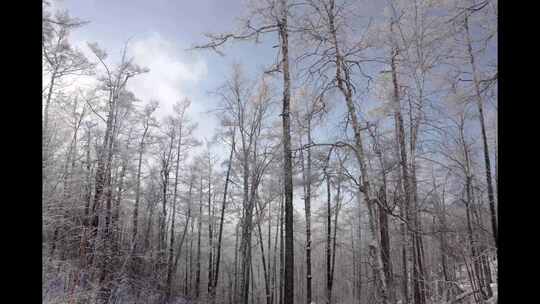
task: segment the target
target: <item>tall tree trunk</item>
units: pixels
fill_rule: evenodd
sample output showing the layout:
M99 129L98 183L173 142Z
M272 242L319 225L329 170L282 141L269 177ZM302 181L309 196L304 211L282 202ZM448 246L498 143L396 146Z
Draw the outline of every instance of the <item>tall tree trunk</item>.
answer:
M234 262L234 280L233 293L233 297L235 301L236 304L239 299L238 284L238 255L239 247L238 249L239 228L241 225L241 223L238 223L235 228L235 241Z
M465 184L466 198L465 203L466 211L467 233L471 254L472 266L471 273L471 277L475 279L480 293L484 299L489 298L486 285L484 281L478 248L473 229L473 221L472 216L474 215L473 206L474 197L470 164L469 151L465 139L464 134L461 127L461 139L463 143L465 162Z
M94 239L98 228L101 211L101 203L103 192L105 189L107 179L106 176L108 172L106 168L109 167L109 163L105 160L110 159L109 155L113 152L109 148L109 141L112 141L111 136L113 125L115 103L114 93L111 91L109 95L109 108L107 117L105 133L102 144L98 151L97 162L97 167L95 177L95 188L92 209L92 238Z
M413 185L413 181L408 169L407 146L405 140L404 122L401 113L401 107L399 85L397 74L396 58L399 54L399 50L395 47L391 59L391 63L393 87L393 101L395 105L395 110L394 115L396 135L398 141L401 172L401 180L404 193L405 217L407 221L409 221L408 212L411 202L414 202ZM420 256L416 254L413 254L413 282L415 298L415 304L424 304L422 293L421 272L419 262ZM403 257L404 275L406 271L406 251L404 247L402 253ZM415 247L414 244L418 243L417 239L418 237L416 232L413 232L413 252ZM413 218L416 218L416 210L414 210ZM417 225L414 225L414 229L418 229ZM402 235L406 234L403 230ZM404 284L404 292L406 292Z
M326 303L331 304L332 294L332 284L331 261L331 225L332 227L331 218L331 186L330 177L325 171L326 179L327 202L326 215L327 220L326 224L327 228L326 235L326 288L327 298Z
M337 237L338 221L339 211L341 207L341 172L339 172L338 177L336 193L336 200L334 214L334 221L333 226L334 228L332 240L332 257L331 261L330 282L330 291L331 293L334 281L335 266L336 252ZM330 299L331 301L331 296Z
M304 194L306 226L306 303L311 304L312 300L312 284L311 261L311 173L311 149L309 145L312 143L311 134L311 116L309 116L307 123L307 141L308 146L307 151L307 167L304 171L304 166L303 151L301 151L303 175L304 190Z
M389 301L392 303L395 302L395 294L393 278L393 274L391 258L390 253L390 240L388 224L388 220L387 211L381 206L387 206L386 195L386 191L384 185L379 192L379 199L382 205L379 204L379 226L381 237L381 250L383 262L383 269L385 273L386 279L386 283L389 289L388 292Z
M150 247L150 234L153 223L153 216L156 204L158 204L154 201L149 201L148 208L147 206L148 212L147 210L148 216L148 222L146 226L146 229L144 237L144 248L143 252L146 253Z
M375 153L379 161L381 172L382 184L379 189L378 194L378 200L379 202L378 207L380 239L381 254L383 267L386 279L386 283L388 290L388 298L389 302L394 303L396 300L392 266L392 263L390 253L390 238L388 224L388 216L387 214L389 207L386 194L387 192L387 178L386 174L387 166L377 135L372 133Z
M221 209L219 227L217 249L217 254L215 264L215 274L214 279L211 290L212 291L211 296L212 303L215 303L216 290L219 276L219 272L221 255L221 251L223 228L225 211L228 192L228 188L231 169L232 165L233 155L235 148L235 136L236 130L234 127L233 132L231 150L230 152L228 165L227 168L224 188L224 192Z
M284 304L284 285L285 267L284 234L284 228L283 230L284 222L284 201L285 195L283 194L281 195L280 210L279 226L280 242L280 272L279 285L279 304Z
M190 222L190 232L189 253L189 258L188 262L189 272L189 278L185 280L187 281L186 286L186 295L190 297L193 293L192 294L193 273L193 238L194 224L194 220L193 220L191 221ZM191 201L190 204L191 206Z
M271 240L272 236L271 231L272 218L271 209L271 201L269 201L268 204L268 231L267 248L268 256L267 263L268 279L269 283L268 281L269 286L272 284L272 266L271 261L272 257L271 250ZM273 291L272 287L269 287L268 295L268 304L272 304L273 302Z
M352 292L352 302L358 302L360 301L358 297L358 282L357 284L358 276L357 270L358 268L358 260L357 262L358 257L355 245L355 235L354 231L355 227L354 228L354 223L351 223L351 243L352 261L353 265L352 266L352 285L353 283Z
M294 249L293 226L293 190L292 167L291 139L290 122L290 77L288 47L288 1L280 0L281 10L281 18L278 25L282 58L283 86L283 99L282 114L284 161L283 167L284 171L285 210L285 275L284 304L294 304Z
M113 150L115 140L118 109L117 104L119 87L110 91L109 114L108 112L105 134L102 147L98 157L98 168L96 174L94 204L92 209L94 218L92 224L94 231L99 232L99 227L100 217L105 219L105 226L101 231L101 235L98 240L93 234L94 248L95 251L98 247L94 244L101 241L103 245L98 249L101 257L98 261L99 265L99 288L96 302L99 304L108 302L111 294L110 280L112 275L110 264L112 256L110 245L112 240L109 231L109 221L111 217L111 203L112 189L111 178L112 164L114 155ZM105 215L101 209L101 203L103 194L105 194L106 204Z
M171 274L171 281L170 285L172 289L172 287L174 279L174 275L176 270L178 266L178 262L181 255L182 249L190 222L191 218L191 209L192 195L193 181L191 181L190 184L188 192L188 212L182 235L178 244L177 250L175 254L174 261ZM187 269L186 271L186 277L187 275ZM187 256L186 254L186 258L187 260Z
M270 296L269 277L267 268L264 248L264 244L262 234L261 226L260 222L262 221L263 215L262 213L263 211L259 204L261 204L257 196L256 204L255 202L256 213L258 214L257 223L257 229L259 238L259 242L261 250L261 256L263 268L263 271L265 287L266 304L270 304Z
M280 221L279 217L280 215L280 211L276 212L276 231L274 237L273 261L272 280L272 287L273 291L272 292L271 303L273 304L276 298L276 294L280 289L276 285L278 272L277 269L278 245L278 238L280 234L279 232L280 227L279 225ZM280 202L279 206L281 207L281 199ZM279 298L278 294L277 298Z
M357 203L358 217L358 261L357 266L358 267L357 274L358 272L357 279L357 298L358 304L361 304L362 300L362 271L363 267L362 262L362 251L361 253L362 245L362 226L361 228L362 219L360 205L360 193L357 193L358 205Z
M383 303L388 303L386 280L383 269L382 262L379 237L375 226L377 220L374 216L374 211L372 199L376 199L376 196L372 194L369 175L367 169L367 164L362 141L361 130L353 100L353 90L351 86L350 76L344 64L337 38L337 32L334 21L335 15L335 5L334 0L331 0L328 12L329 22L329 29L332 36L333 47L335 52L336 72L336 79L338 88L345 98L348 114L351 120L355 141L355 156L359 164L361 175L360 192L364 193L364 200L368 208L370 233L372 241L370 245L372 248L372 255L375 277L377 288Z
M132 236L132 241L135 252L136 252L137 245L138 223L138 215L140 199L141 178L142 160L144 150L144 146L145 142L144 141L148 132L149 126L146 122L139 146L138 163L137 168L136 179L135 198L135 202L133 212Z
M116 194L115 202L114 211L112 219L113 227L113 234L117 235L114 239L113 248L113 252L118 252L119 250L120 243L122 239L123 234L119 225L122 197L124 190L124 181L126 173L127 165L127 158L124 158L122 162L122 168L120 174L117 193Z
M201 254L201 241L202 219L202 195L203 191L202 176L200 178L200 192L199 207L198 224L197 247L196 275L195 284L195 295L196 299L199 299L200 295L200 280L201 264L200 260Z
M446 221L445 198L444 200L445 192L444 188L443 190L442 198L438 207L439 215L439 239L441 256L441 260L442 272L444 281L442 285L442 291L450 296L453 290L448 290L450 281L451 281L448 264L447 247L446 233L447 227ZM448 297L443 300L448 301L450 297Z
M248 304L249 299L250 281L250 277L251 273L250 269L251 261L251 243L252 221L252 216L254 196L250 196L244 208L245 213L242 222L242 237L240 246L241 258L241 265L240 288L241 296L240 303L244 304Z
M175 180L173 189L172 210L171 220L170 239L167 267L167 274L165 290L165 299L164 303L168 302L170 298L172 290L172 283L173 271L176 271L176 267L173 267L174 246L175 238L175 230L176 208L176 201L178 193L178 176L180 164L181 151L182 141L182 121L179 126L178 141L176 155ZM189 221L189 217L186 220L186 226L184 229L184 237L187 230L187 225ZM178 251L182 248L180 247Z
M482 282L482 286L485 288L485 292L486 298L490 298L493 294L490 284L491 284L491 277L489 269L488 271L489 266L486 262L486 257L487 253L485 250L485 246L480 240L481 237L478 232L476 237L478 239L477 248L477 257L475 266L476 266L479 278ZM481 210L482 198L480 192L477 196L474 190L479 188L474 187L474 182L471 177L471 191L472 199L470 208L473 216L473 220L472 221L476 227L475 231L486 231L482 223L481 214ZM476 198L476 203L475 200L475 196Z
M408 268L407 249L408 245L406 225L405 223L400 223L400 230L402 246L401 250L402 262L401 260L402 268L402 295L404 304L409 304L408 281ZM408 216L404 214L408 213L405 208L403 200L401 200L400 209L400 216L408 221Z
M91 182L92 170L90 145L91 141L91 133L89 129L87 132L86 156L85 165L86 163L86 171L85 194L85 200L84 217L83 224L85 227L88 226L89 222L90 207L92 195L92 187Z
M168 150L167 154L162 161L162 167L161 172L162 176L162 209L159 215L159 233L158 242L157 267L158 273L161 272L166 265L165 256L165 251L167 250L167 246L166 242L167 238L166 234L167 204L168 188L169 184L170 162L171 157L174 144L174 136L171 136ZM172 214L173 219L175 214ZM163 290L166 287L162 287Z
M208 182L208 186L207 184L208 190L208 243L208 279L207 288L208 296L212 296L213 273L213 217L212 206L211 201L212 203L211 180L211 175L209 171Z
M492 229L494 244L497 248L497 228L494 193L492 183L490 158L485 126L483 108L483 100L480 88L480 81L475 61L469 29L468 15L466 15L464 24L466 32L467 46L468 53L473 76L473 80L475 87L476 97L479 115L479 120L481 128L481 132L483 145L483 150L485 166L487 189L488 195Z
M242 138L242 165L243 173L242 177L243 183L243 193L241 227L240 252L240 264L239 299L236 301L243 304L248 304L249 297L251 254L252 210L253 210L252 197L250 197L249 179L250 177L250 161L249 157L250 153L249 148L246 142L244 129L243 128L239 131Z
M472 275L471 276L471 280L476 279L480 293L484 293L482 283L483 283L478 277L478 271L477 252L472 227L470 211L471 197L471 179L468 174L466 177L466 212L467 234L470 248L471 252L471 257L474 267L471 271ZM477 292L476 291L473 287L473 292Z
M57 73L57 68L55 67L51 76L51 83L50 83L46 99L43 118L44 116L43 126L42 143L43 151L42 170L45 170L48 164L49 152L49 134L50 136L49 127L49 110L55 82ZM42 188L45 184L47 176L46 172L43 172L42 177Z

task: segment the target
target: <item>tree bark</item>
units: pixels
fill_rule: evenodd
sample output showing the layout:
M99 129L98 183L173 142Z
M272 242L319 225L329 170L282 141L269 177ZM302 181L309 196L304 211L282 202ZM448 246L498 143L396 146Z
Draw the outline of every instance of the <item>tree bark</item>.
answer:
M293 190L292 167L291 139L290 122L290 77L289 66L288 43L288 4L286 0L280 0L281 10L281 18L278 25L282 58L283 86L282 127L283 125L284 173L285 209L285 271L284 294L284 304L294 304L294 249L293 226Z

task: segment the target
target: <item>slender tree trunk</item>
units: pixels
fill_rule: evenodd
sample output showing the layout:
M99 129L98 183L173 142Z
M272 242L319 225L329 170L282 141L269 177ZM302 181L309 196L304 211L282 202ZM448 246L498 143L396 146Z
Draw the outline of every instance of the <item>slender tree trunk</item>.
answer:
M178 193L178 176L180 164L181 151L182 141L182 126L180 123L177 148L175 174L175 180L173 190L172 208L170 236L170 240L168 256L167 269L167 274L165 290L165 303L167 303L170 299L172 288L173 271L176 271L176 267L173 267L174 246L175 238L175 230L176 208L176 201ZM186 225L184 229L184 236L187 229L189 218L186 218ZM180 251L181 245L178 251Z
M480 281L481 280L483 288L485 289L484 293L486 298L490 298L493 294L490 284L491 284L491 278L490 271L486 268L490 266L485 261L486 256L485 247L480 240L480 236L477 231L476 236L478 243L476 248L477 252L477 257L475 260L475 264ZM474 182L471 177L471 195L473 200L471 202L471 212L473 216L473 220L472 221L475 225L477 230L485 231L481 218L480 210L481 206L481 194L476 195L474 190L478 188L474 186ZM476 197L476 203L474 198Z
M219 228L218 237L217 249L217 253L215 265L215 274L211 289L212 293L211 295L212 303L215 303L216 290L219 276L220 261L221 255L221 249L224 219L228 189L230 175L232 164L233 157L233 153L235 149L235 137L236 129L233 129L232 143L226 175L225 183L224 188L224 192L221 209Z
M388 292L389 300L391 303L395 302L395 294L393 278L393 274L391 258L390 253L390 240L388 224L388 220L387 211L385 210L379 205L379 225L381 237L381 248L383 263L383 269L385 273L386 279L386 283L389 289ZM386 197L386 191L383 186L380 190L379 199L381 203L385 206L387 206Z
M311 261L311 173L311 148L308 146L312 143L311 134L311 117L308 117L307 136L308 145L307 152L307 167L303 175L304 179L305 199L304 198L305 206L306 230L306 303L311 304L312 300L312 284ZM301 152L302 160L302 169L304 169L303 151Z
M332 224L331 221L331 186L330 177L325 171L326 177L327 204L326 215L327 220L326 225L327 227L326 238L326 288L327 297L326 304L331 304L332 296L332 284L331 261L331 228Z
M252 210L253 210L252 198L250 195L249 181L250 175L250 165L249 154L250 154L248 146L246 142L244 129L239 130L242 137L242 165L243 173L242 177L243 183L243 193L241 225L240 256L240 270L239 293L240 298L236 301L243 304L248 304L249 297L250 279L251 251Z
M86 227L89 223L89 219L92 187L91 182L91 168L91 153L90 149L91 137L91 133L89 129L87 133L86 155L86 159L85 161L86 167L85 200L84 219L82 224Z
M190 220L190 233L189 252L188 265L187 263L189 270L189 276L186 280L186 290L185 294L188 296L192 295L193 272L193 238L194 224L194 220ZM190 204L191 206L191 202L190 200Z
M478 279L478 268L476 247L474 239L471 221L470 209L471 199L471 179L469 175L467 175L466 180L466 212L467 234L470 248L471 252L471 256L472 262L474 266L474 270L471 270L471 280L477 279L476 280L479 290L483 293L483 288L481 280ZM474 287L472 291L475 291Z
M251 296L251 304L255 304L255 299L254 292L256 292L255 282L254 278L255 278L253 271L253 260L250 260L250 264L249 269L250 276L249 277L251 281L250 288L250 292L248 292L248 299L250 294ZM257 302L258 304L258 301Z
M44 117L43 128L44 134L47 134L49 121L49 110L53 92L54 88L55 81L57 77L57 67L55 67L51 76L51 81L49 86L45 104L44 113Z
M400 223L400 230L402 246L401 251L402 259L401 264L402 262L402 287L403 303L408 304L409 303L408 282L408 274L407 243L408 245L407 236L407 232L405 223ZM407 216L405 216L406 210L404 210L404 204L402 201L400 208L400 216L407 219Z
M110 138L112 130L113 118L115 102L112 90L109 96L109 108L107 117L105 133L102 144L98 151L97 162L97 167L95 177L95 188L92 209L92 219L91 223L92 227L92 235L93 242L96 235L101 211L101 201L106 181L106 160L111 151L108 150Z
M148 122L145 126L144 131L139 144L139 150L137 170L136 177L135 201L133 212L132 237L132 242L136 252L137 245L138 223L138 215L140 199L141 178L142 160L144 149L144 141L146 137L149 127Z
M480 81L475 61L469 29L468 19L468 15L466 15L464 24L466 32L468 54L473 75L473 80L475 87L476 97L479 115L479 120L481 128L481 132L482 138L485 167L487 188L489 203L494 244L497 248L498 241L497 234L497 228L494 193L493 189L491 173L491 168L488 144L487 139L484 119L483 106L483 100L480 88Z
M253 198L253 194L248 200L245 208L245 212L244 217L242 223L242 238L240 247L241 255L241 274L240 281L241 303L248 304L249 299L250 281L250 274L251 276L250 268L252 255L251 254L251 241L252 219L252 215L254 196Z
M166 241L167 239L166 233L167 205L168 188L169 184L170 162L174 144L174 135L170 137L170 143L168 149L167 155L162 160L162 172L161 170L162 178L162 209L160 213L159 222L158 252L157 257L157 267L158 273L164 270L164 267L166 267L165 254L167 247ZM166 288L165 286L161 286L162 290ZM171 217L174 219L174 212Z
M259 238L259 242L261 250L261 256L263 268L263 272L265 285L266 299L266 304L270 304L270 296L269 277L267 268L264 248L264 244L262 234L261 225L260 223L262 219L262 214L263 210L262 209L259 205L260 202L257 198L257 202L255 205L256 211L258 215L257 224L257 229Z
M124 181L126 173L127 165L127 158L124 158L122 162L122 168L120 174L120 179L118 185L118 189L116 195L114 210L112 221L113 225L113 234L117 235L114 239L113 248L113 252L119 252L119 247L122 240L123 234L119 226L120 212L122 199L122 195L124 191Z
M202 177L201 175L200 182L200 190L199 209L198 224L197 247L197 257L196 268L195 291L195 295L196 299L199 299L200 295L200 280L201 264L200 260L201 254L201 241L202 219L202 186L203 188L202 181Z
M44 113L43 118L44 116L43 126L42 143L43 151L42 170L45 170L48 164L49 150L49 110L55 82L57 73L57 68L55 67L51 76L51 82L48 91L45 104ZM45 171L42 175L42 186L44 186L46 181L47 175Z
M178 244L177 250L175 254L174 261L171 273L171 279L170 285L172 289L173 284L174 276L176 270L178 266L178 262L181 255L182 249L190 222L191 218L191 212L192 192L193 184L194 183L190 182L190 186L188 192L188 213L186 218L186 222L183 230L182 235ZM186 271L186 278L187 276L187 269ZM186 257L187 259L187 254Z
M233 283L234 279L232 276L231 272L228 272L228 302L229 304L233 304Z
M207 288L208 296L210 296L214 293L212 291L213 277L213 220L212 203L211 180L211 172L209 171L208 182L208 228L208 279ZM209 170L212 169L209 166Z
M165 233L166 227L166 218L167 210L166 212L167 199L168 173L163 173L162 196L162 208L159 214L158 246L157 259L157 267L160 271L164 264L164 258L166 247L166 231Z
M274 237L273 261L272 282L272 287L273 291L272 292L271 303L273 304L276 298L276 292L279 292L280 288L276 286L277 278L277 273L278 275L277 268L278 246L278 237L280 234L279 232L280 226L278 226L280 222L279 215L280 217L280 211L276 212L276 231ZM279 205L280 207L281 205L281 200Z
M271 231L272 218L271 209L271 201L269 201L268 204L268 233L267 246L268 258L267 262L268 280L269 287L268 296L268 304L272 304L273 302L273 287L271 287L272 281L272 266L271 261L272 257L271 248L271 240L272 236Z
M362 262L362 226L361 228L362 218L360 208L360 193L357 193L358 205L357 204L358 216L358 247L358 270L357 281L358 279L357 288L357 296L358 304L362 304L362 271L363 267Z
M241 223L238 223L235 228L235 241L234 262L234 280L233 297L235 301L236 302L237 302L239 298L238 285L238 250L239 252L238 244L239 228L241 225Z
M357 284L358 276L357 270L358 268L358 262L357 260L358 258L355 245L355 237L354 232L355 226L354 228L354 223L351 223L351 247L353 268L352 271L352 282L353 286L352 291L352 301L355 302L359 301L358 294Z
M143 252L146 253L150 247L150 234L153 223L153 216L155 208L156 202L152 201L149 202L148 211L148 222L146 226L146 229L144 237L144 248Z
M330 287L330 291L331 293L334 282L335 265L336 255L337 234L338 224L338 220L339 212L341 204L341 183L340 176L338 176L337 188L336 195L336 201L334 215L334 219L333 228L334 226L332 241L332 257L331 261L330 282L331 282Z
M285 197L283 193L281 197L280 210L280 218L279 222L280 228L279 227L280 241L280 274L279 285L280 283L279 290L279 304L284 304L284 285L285 267L284 234L284 228L283 230L284 222L284 199Z
M449 283L451 280L449 272L447 251L446 230L447 230L445 209L444 194L444 189L443 191L443 198L440 203L439 212L440 212L439 219L439 227L440 231L439 236L440 247L441 257L441 262L442 270L444 281L442 289L446 293L449 287ZM448 301L449 299L448 297L443 300Z

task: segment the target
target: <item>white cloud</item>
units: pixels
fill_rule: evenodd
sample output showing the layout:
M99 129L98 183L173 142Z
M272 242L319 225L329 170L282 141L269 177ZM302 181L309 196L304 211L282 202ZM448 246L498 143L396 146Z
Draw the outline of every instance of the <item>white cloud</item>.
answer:
M128 88L135 93L136 96L145 102L151 99L156 99L160 101L160 108L158 112L158 116L164 116L172 111L172 105L177 101L186 97L186 88L196 86L207 74L207 65L202 59L186 52L177 44L163 37L157 33L153 33L142 38L130 42L129 49L129 54L134 58L134 62L141 66L150 68L150 72L133 78L128 84ZM201 110L199 106L194 102L192 110L197 112Z
M141 38L134 38L129 45L129 55L133 57L135 63L143 67L149 68L150 72L135 77L128 82L128 87L144 104L153 98L160 102L160 106L156 112L157 116L161 118L172 113L172 107L174 103L186 97L190 98L192 102L188 112L193 122L197 122L198 126L194 134L200 141L204 138L210 139L216 126L216 121L213 115L205 113L212 107L211 102L205 94L201 94L202 84L207 75L207 64L198 54L184 51L185 47L165 38L158 33L152 33ZM193 150L194 153L203 147Z

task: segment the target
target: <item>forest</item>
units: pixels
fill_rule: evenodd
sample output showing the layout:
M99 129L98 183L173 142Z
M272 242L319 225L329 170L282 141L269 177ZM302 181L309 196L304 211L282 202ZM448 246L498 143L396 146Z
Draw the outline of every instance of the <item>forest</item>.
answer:
M267 43L273 65L256 65L247 60L230 64L225 73L215 71L221 82L206 93L215 103L202 116L192 114L200 99L179 95L171 110L160 116L163 100L141 98L132 91L134 80L159 71L138 64L127 40L121 50L108 50L96 41L76 46L71 36L91 23L42 0L42 303L93 303L330 304L348 303L415 304L497 303L497 203L497 0L245 0L236 14L237 28L217 28L211 33L200 33L185 51L222 60L232 46ZM210 137L199 136L198 130L207 126L207 119L217 122ZM120 52L119 58L109 56L111 51ZM91 85L83 85L82 79L92 79Z

